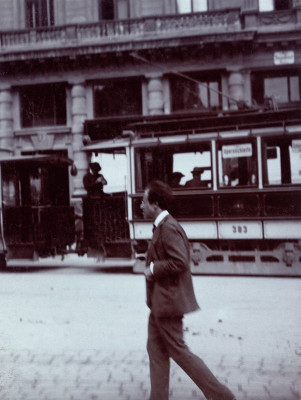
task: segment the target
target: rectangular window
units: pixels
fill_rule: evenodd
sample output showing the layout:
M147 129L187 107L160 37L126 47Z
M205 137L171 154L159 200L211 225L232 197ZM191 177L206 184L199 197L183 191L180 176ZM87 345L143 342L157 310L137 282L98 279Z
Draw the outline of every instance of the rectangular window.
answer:
M284 10L291 9L292 7L292 0L274 0L274 9L277 10Z
M301 83L301 76L300 72L292 70L288 71L274 71L262 73L252 73L252 96L256 103L260 105L272 103L278 106L286 106L301 101L301 97L300 95L301 91L300 87Z
M173 147L168 146L156 147L150 147L136 150L136 187L138 191L143 190L150 181L154 179L158 179L167 183L175 190L181 189L186 190L211 188L212 186L211 148L209 144L198 144L196 145L177 145Z
M170 79L170 83L172 103L172 108L173 112L182 111L207 111L219 109L221 108L220 79L216 78L205 77L194 75L190 77L194 80L178 76L172 76Z
M255 143L251 142L240 141L236 142L221 142L218 146L218 181L219 187L252 186L257 185L256 149Z
M296 184L301 184L301 139L295 138L297 139L278 138L280 139L266 139L264 142L264 152L263 150L264 158L264 183L267 185Z
M98 2L99 16L99 20L105 20L124 19L128 19L130 14L129 9L129 0L99 0Z
M179 14L188 13L194 13L198 12L207 11L208 7L207 0L176 0L176 5L177 11Z
M298 76L294 76L290 77L284 77L266 78L264 81L264 92L266 97L271 97L275 98L276 102L279 104L292 102L296 101L300 101L300 97L299 78Z
M94 85L94 103L95 117L139 115L142 113L142 90L140 78L130 78L126 79L119 79L102 81Z
M291 9L292 7L291 0L259 0L259 11L261 12L277 10L282 10Z
M64 84L50 84L48 85L37 85L24 87L20 89L21 119L22 127L49 126L62 125L66 125L66 90Z
M117 18L120 19L128 19L130 16L129 4L128 0L118 0L117 3Z
M54 26L54 9L53 0L26 0L25 6L26 22L26 26L29 28L35 28L47 26Z

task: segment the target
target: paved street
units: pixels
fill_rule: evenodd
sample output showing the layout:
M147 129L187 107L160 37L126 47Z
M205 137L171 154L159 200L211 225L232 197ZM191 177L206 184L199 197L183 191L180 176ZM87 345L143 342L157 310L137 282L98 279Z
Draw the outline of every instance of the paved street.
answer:
M0 400L147 400L149 393L149 381L148 360L145 348L148 310L145 304L145 286L143 276L126 273L109 273L88 269L74 268L0 274L0 361L1 365ZM262 399L301 400L301 279L229 277L209 277L195 276L193 280L201 311L185 316L185 331L187 343L208 365L221 381L225 382L239 399ZM189 400L204 399L197 386L172 362L170 400Z

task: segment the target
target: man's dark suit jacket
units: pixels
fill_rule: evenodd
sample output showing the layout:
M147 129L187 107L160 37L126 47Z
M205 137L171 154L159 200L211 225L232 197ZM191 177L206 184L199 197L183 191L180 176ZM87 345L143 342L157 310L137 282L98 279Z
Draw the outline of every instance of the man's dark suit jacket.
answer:
M190 258L189 243L186 235L183 229L180 225L171 215L167 215L155 230L153 236L147 256L146 265L150 265L151 260L154 264L154 269L153 280L146 280L147 288L147 305L155 316L160 317L172 317L181 316L185 314L199 309L194 293L190 268Z

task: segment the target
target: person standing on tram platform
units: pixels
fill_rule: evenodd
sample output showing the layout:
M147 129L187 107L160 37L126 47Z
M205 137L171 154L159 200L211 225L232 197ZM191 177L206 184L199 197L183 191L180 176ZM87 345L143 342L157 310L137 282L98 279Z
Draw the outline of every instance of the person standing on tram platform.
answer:
M154 224L153 235L147 255L145 272L147 295L147 304L150 309L147 346L150 364L151 393L150 400L169 400L169 392L170 357L174 360L188 375L202 391L208 400L235 400L235 396L226 386L219 382L203 361L190 351L183 338L183 315L199 309L194 292L190 267L190 253L188 239L182 227L167 211L168 205L172 197L171 188L165 183L157 180L151 182L145 190L141 207L145 219L151 219Z
M102 174L100 174L101 168L101 166L96 162L91 162L89 165L89 170L85 175L83 178L83 184L88 196L101 196L103 193L103 186L108 184L106 180Z

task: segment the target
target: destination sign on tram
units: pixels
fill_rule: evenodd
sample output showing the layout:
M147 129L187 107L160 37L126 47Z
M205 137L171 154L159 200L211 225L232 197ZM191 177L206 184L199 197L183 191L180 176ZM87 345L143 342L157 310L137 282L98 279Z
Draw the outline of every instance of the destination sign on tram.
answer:
M252 144L250 143L241 143L243 144L229 145L222 146L222 153L223 159L229 158L242 157L251 157L252 155Z

